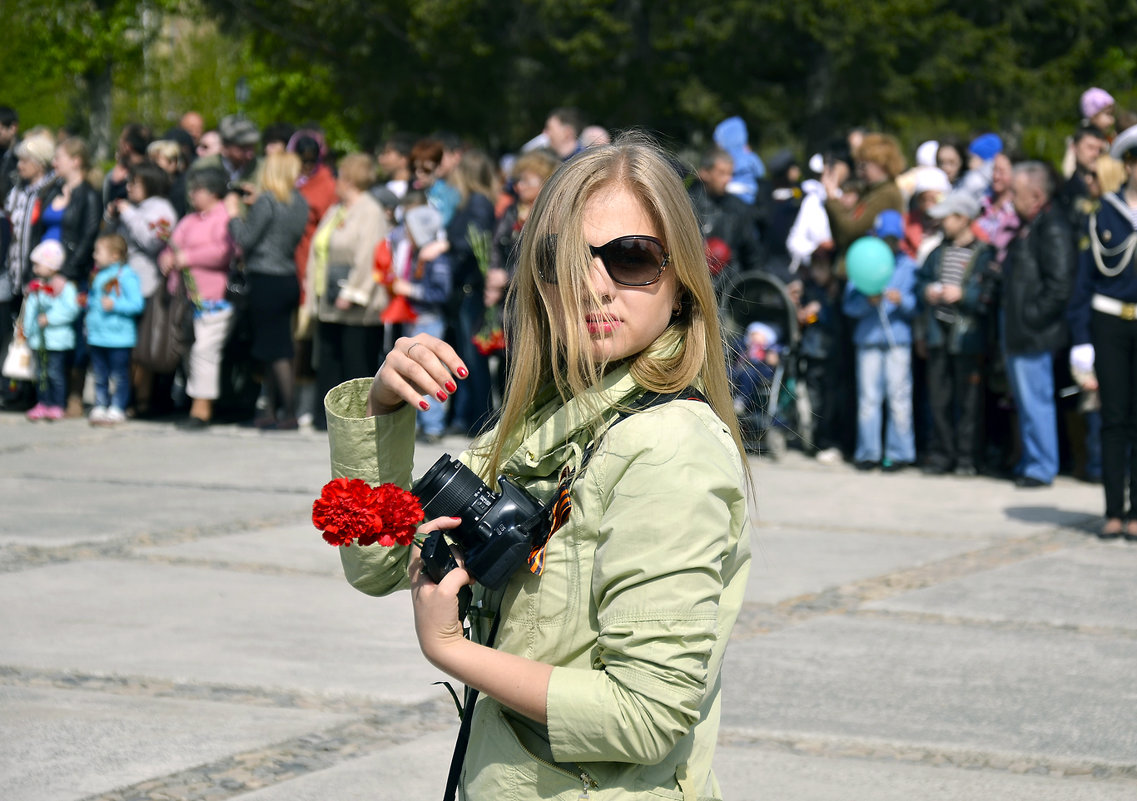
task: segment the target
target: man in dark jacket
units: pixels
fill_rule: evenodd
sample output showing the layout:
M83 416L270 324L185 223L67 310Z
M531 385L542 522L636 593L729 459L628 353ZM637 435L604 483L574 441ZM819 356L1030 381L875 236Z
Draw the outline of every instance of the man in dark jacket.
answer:
M16 172L17 162L15 151L18 144L19 118L15 110L7 106L0 106L0 205L4 204L11 189L18 182L18 176Z
M1009 248L1004 268L1002 306L1006 368L1018 413L1023 455L1016 469L1016 486L1023 487L1049 486L1057 473L1059 458L1052 353L1065 345L1068 337L1065 316L1066 307L1071 294L1075 265L1072 232L1061 208L1054 202L1055 182L1052 171L1040 162L1025 162L1015 167L1012 184L1013 203L1022 226Z
M707 247L708 261L716 289L720 289L741 273L759 269L761 265L758 241L751 208L736 196L725 191L733 173L733 162L729 153L718 147L709 150L702 159L698 172L698 181L689 190Z

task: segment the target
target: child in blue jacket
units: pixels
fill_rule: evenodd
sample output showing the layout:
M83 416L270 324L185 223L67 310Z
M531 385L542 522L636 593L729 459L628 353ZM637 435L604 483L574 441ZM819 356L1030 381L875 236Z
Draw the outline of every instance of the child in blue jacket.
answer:
M90 425L112 426L125 421L125 410L130 394L130 362L132 349L136 343L136 320L143 310L144 301L138 276L127 263L127 244L119 234L99 236L94 247L95 274L90 286L86 319L87 338L95 380L96 404L89 416Z
M56 240L44 240L33 249L29 257L36 277L29 285L24 306L23 327L29 348L38 353L37 402L27 413L27 420L34 421L63 419L67 388L66 365L77 341L73 324L80 314L77 287L59 272L65 259L64 247Z
M903 237L903 219L897 211L889 210L878 215L872 232L890 245L896 261L892 277L882 294L867 296L857 290L851 281L846 285L843 310L854 322L853 338L856 349L856 365L858 392L858 433L854 461L858 469L870 469L880 464L884 470L894 471L913 464L916 456L913 423L911 355L912 337L912 322L916 309L916 263L899 249L899 242ZM882 405L888 401L888 421L882 456Z

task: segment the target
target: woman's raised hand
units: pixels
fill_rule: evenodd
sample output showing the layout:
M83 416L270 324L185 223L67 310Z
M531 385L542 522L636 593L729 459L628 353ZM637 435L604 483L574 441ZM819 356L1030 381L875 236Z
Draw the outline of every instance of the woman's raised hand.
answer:
M373 380L367 403L368 415L388 414L408 403L425 411L431 406L424 396L430 396L442 402L457 390L456 379L465 379L469 374L467 368L452 347L437 337L425 334L420 334L410 338L403 337L397 340Z

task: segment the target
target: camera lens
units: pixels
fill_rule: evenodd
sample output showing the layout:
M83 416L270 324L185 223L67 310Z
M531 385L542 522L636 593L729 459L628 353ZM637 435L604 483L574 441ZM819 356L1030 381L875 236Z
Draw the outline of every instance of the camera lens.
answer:
M443 516L472 516L479 519L493 504L493 496L476 474L456 460L444 454L414 486L413 493L420 499L427 519Z

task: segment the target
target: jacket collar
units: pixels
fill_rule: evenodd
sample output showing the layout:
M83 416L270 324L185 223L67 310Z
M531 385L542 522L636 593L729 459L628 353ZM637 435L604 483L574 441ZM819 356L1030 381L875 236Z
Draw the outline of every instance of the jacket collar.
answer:
M624 364L610 371L597 386L563 404L553 387L546 387L538 396L537 411L529 417L514 449L502 466L502 473L525 480L548 478L555 484L562 467L578 468L583 453L589 442L601 434L613 408L622 402L628 402L642 390L629 373L628 365Z

